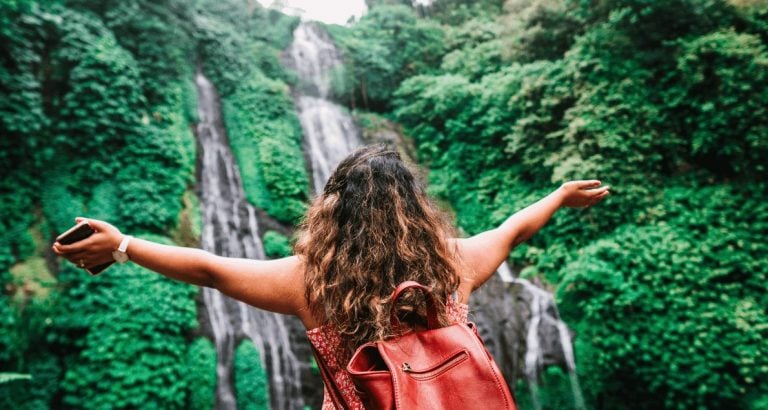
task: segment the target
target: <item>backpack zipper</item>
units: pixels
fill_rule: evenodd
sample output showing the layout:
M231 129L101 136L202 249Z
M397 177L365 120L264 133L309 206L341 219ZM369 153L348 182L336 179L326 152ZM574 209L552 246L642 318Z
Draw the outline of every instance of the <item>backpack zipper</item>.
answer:
M430 368L423 370L414 370L409 363L405 362L402 363L401 370L406 373L411 377L418 380L424 380L436 377L444 373L464 361L468 359L468 354L465 350L461 350L453 355L450 359Z

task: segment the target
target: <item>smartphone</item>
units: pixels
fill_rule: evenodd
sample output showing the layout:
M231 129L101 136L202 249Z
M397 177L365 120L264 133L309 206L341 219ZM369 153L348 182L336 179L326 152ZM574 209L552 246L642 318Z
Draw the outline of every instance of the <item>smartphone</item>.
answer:
M56 241L61 244L66 245L74 243L90 237L95 231L86 221L82 221L73 227L63 233L56 238ZM113 261L86 269L85 270L92 275L96 275L103 271L114 263L114 261Z

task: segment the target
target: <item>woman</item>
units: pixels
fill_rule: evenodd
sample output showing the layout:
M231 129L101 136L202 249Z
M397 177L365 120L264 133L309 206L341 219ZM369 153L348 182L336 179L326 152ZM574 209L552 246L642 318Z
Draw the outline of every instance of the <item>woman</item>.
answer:
M359 149L341 162L309 210L299 232L294 256L270 261L220 257L201 250L163 245L136 238L129 240L115 227L103 221L87 220L97 232L85 240L70 245L54 244L53 250L84 269L114 260L112 253L120 247L133 262L171 278L202 286L213 287L228 295L258 308L297 316L308 330L307 335L333 374L337 386L352 409L363 407L344 369L344 365L356 347L366 342L384 339L395 334L389 323L389 297L399 283L411 279L433 288L442 324L466 320L468 300L472 292L488 280L514 247L536 233L560 207L583 207L593 205L609 194L609 188L596 180L568 182L541 200L510 217L499 227L465 239L455 239L445 218L429 201L422 186L395 151L379 146ZM400 312L418 322L419 302L414 296L400 303ZM324 408L334 408L326 394Z

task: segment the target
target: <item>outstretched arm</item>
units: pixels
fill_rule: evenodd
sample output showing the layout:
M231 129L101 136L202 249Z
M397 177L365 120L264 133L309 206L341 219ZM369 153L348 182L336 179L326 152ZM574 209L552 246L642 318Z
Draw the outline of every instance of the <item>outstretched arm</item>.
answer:
M173 279L197 285L215 288L230 296L259 308L281 313L296 314L303 306L303 281L301 277L300 263L297 257L292 257L268 261L221 257L199 249L165 245L137 238L130 240L127 252L131 261ZM86 268L99 265L113 260L112 253L122 241L123 235L117 228L103 221L88 219L88 223L96 232L88 238L70 245L54 244L52 250L77 265L83 264Z
M460 256L470 275L467 279L471 281L473 290L485 283L507 257L510 251L519 244L528 239L541 229L558 209L562 207L587 207L595 204L609 194L609 186L600 187L601 182L596 180L568 181L559 188L535 203L512 215L497 228L484 232L469 238L457 240Z

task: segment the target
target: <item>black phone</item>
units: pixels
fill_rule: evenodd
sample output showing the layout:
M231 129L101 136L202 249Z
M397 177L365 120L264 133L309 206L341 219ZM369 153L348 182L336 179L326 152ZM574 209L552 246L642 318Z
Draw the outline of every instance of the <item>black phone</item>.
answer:
M64 245L71 244L86 239L96 232L86 221L82 221L57 237L56 241ZM96 275L103 271L114 263L114 260L103 264L86 269L85 270L92 275Z

